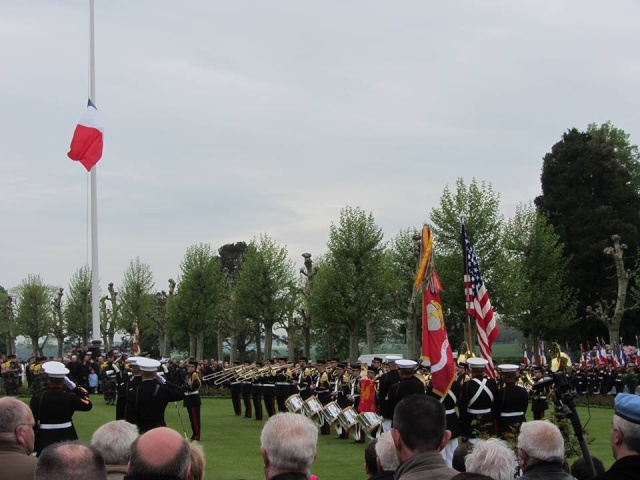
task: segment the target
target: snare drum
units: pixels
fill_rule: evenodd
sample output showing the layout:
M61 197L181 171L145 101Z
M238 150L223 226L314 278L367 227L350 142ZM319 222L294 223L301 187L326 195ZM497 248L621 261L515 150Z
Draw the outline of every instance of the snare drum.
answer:
M378 437L382 433L381 428L382 421L381 417L374 412L364 412L357 416L358 423L362 431L365 432L368 437L372 439Z
M285 401L285 405L288 411L292 413L302 413L301 411L303 407L304 403L302 399L299 394L295 394L288 397Z
M307 417L313 420L319 427L324 423L324 419L322 414L323 406L316 396L312 396L305 401L302 406L303 412Z
M327 404L322 410L322 414L325 420L329 425L333 425L337 421L340 414L341 410L336 401L334 401Z
M340 413L338 417L339 423L343 430L351 434L356 441L360 439L360 432L358 423L357 419L358 415L351 405L343 409Z

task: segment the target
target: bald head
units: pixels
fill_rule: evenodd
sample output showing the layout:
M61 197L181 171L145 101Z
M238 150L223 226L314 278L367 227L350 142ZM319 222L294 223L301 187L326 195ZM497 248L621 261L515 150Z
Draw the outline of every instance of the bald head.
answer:
M160 427L147 432L136 439L132 447L129 465L130 474L139 476L150 475L174 476L184 479L188 477L190 464L190 451L189 444L174 430L164 427Z

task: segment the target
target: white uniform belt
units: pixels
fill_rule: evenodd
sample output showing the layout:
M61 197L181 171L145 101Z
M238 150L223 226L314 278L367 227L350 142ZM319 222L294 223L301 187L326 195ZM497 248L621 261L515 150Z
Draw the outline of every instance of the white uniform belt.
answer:
M503 412L499 415L502 417L511 417L520 416L524 415L524 412Z
M537 397L538 399L542 400L546 400L546 396L541 396Z
M189 392L185 392L185 396L187 396L199 394L199 391L197 390L195 391Z
M472 414L486 414L491 412L491 409L489 408L485 409L468 409L468 412Z
M48 430L61 429L68 428L72 427L72 422L65 422L67 423L53 424L40 424L39 428L43 430Z
M451 410L447 410L444 412L448 415L450 414L454 414L456 413L455 409L449 409Z

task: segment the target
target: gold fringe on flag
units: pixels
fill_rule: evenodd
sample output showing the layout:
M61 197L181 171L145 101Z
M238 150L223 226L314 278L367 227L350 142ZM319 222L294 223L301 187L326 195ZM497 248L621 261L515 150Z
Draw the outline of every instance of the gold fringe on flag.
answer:
M431 258L433 243L431 232L428 226L424 225L421 234L421 255L419 264L414 283L414 290L419 292L423 284L428 278L427 273L429 262Z

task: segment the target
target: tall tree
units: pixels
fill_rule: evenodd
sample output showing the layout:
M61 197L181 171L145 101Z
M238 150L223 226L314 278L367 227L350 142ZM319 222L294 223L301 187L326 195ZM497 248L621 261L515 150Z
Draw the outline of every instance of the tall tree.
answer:
M301 319L302 323L303 355L307 357L311 357L311 333L313 322L309 302L314 284L314 279L317 268L313 264L310 253L303 253L302 256L304 259L304 268L300 268L300 274L304 277L299 287L299 291L302 297L297 312Z
M89 346L92 335L92 309L91 290L92 278L91 269L88 265L84 265L76 270L70 279L64 311L66 330L66 334L75 339L80 339L84 347Z
M507 303L501 313L507 324L516 327L527 337L533 336L533 345L540 339L558 340L577 319L577 303L574 292L568 282L567 271L568 259L564 256L563 247L556 233L543 214L534 209L532 205L522 204L517 207L515 216L506 224L503 249L508 254L511 267L507 272L509 282L514 289L513 301Z
M15 339L16 333L13 297L0 285L0 333L4 340L5 350L7 354L11 354L15 353Z
M153 307L153 291L154 283L152 271L149 265L141 261L137 256L134 261L132 260L124 274L122 287L119 290L120 300L118 320L120 321L119 329L133 335L135 323L138 324L142 336L145 329L151 329L152 325L147 316L148 312L152 311Z
M385 316L390 307L390 257L386 254L382 230L376 225L373 215L365 213L361 208L347 206L342 209L338 224L331 224L328 244L328 252L317 273L311 302L313 315L325 324L327 328L349 339L349 361L355 361L359 354L359 343L363 329L366 336L369 350L374 338L374 328L376 321Z
M30 339L32 345L33 351L40 355L43 355L43 348L49 337L52 327L52 319L51 302L57 288L45 284L40 275L29 274L20 285L12 290L15 295L17 300L16 313L16 321L17 333Z
M234 309L238 316L252 320L255 326L264 331L265 353L266 358L271 357L274 325L283 326L292 308L291 296L295 289L295 282L293 264L288 258L286 247L278 244L267 235L263 234L258 239L254 239L247 248L238 277L235 290ZM258 337L257 343L261 342Z
M628 247L623 260L626 268L632 268L639 242L640 214L640 158L637 146L629 144L629 135L608 123L599 126L591 124L585 132L575 128L569 129L544 157L541 179L542 193L536 200L536 204L548 217L565 247L565 255L571 258L569 265L569 276L579 292L579 315L584 316L587 308L604 298L614 298L617 287L613 266L604 251L612 234L623 238ZM603 330L588 333L601 335Z
M438 206L432 209L430 218L434 241L434 253L435 265L444 289L441 296L445 319L452 344L463 340L466 321L463 276L463 259L461 239L461 221L465 223L466 231L481 264L483 279L487 287L493 307L498 313L512 297L510 286L505 277L508 267L501 243L504 226L504 221L499 209L500 202L499 195L490 184L483 182L479 184L475 179L467 186L462 178L458 178L454 192L446 185Z
M178 283L177 292L171 303L169 310L169 320L175 329L177 327L187 331L189 338L189 354L198 359L203 359L205 333L212 331L220 307L224 283L219 261L208 244L197 244L188 248L181 264L181 277Z

